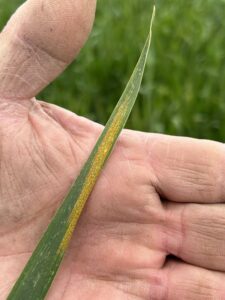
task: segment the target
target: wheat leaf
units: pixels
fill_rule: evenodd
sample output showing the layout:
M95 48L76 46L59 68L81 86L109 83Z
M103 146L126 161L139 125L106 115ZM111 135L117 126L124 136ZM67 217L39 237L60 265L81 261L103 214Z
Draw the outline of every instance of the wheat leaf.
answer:
M58 210L28 262L8 297L7 300L40 300L44 299L56 274L72 236L74 230L86 202L94 186L107 159L112 151L114 145L129 116L137 97L139 91L150 46L152 32L152 28L155 12L154 6L151 22L150 31L146 42L138 62L130 79L121 97L94 148L90 156L72 187L68 195L61 206Z

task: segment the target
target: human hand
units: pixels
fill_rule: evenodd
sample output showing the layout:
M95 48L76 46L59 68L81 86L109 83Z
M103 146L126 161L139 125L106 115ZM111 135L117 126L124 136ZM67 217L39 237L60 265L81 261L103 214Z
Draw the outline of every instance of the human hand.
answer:
M224 145L216 142L174 137L124 130L89 200L76 230L69 250L47 298L55 300L95 299L120 300L145 299L156 300L225 299L224 275L225 269L225 245L224 241L225 225L225 190L223 183L225 176L224 162L225 158ZM68 191L71 184L83 165L102 130L102 126L74 114L54 105L35 100L34 96L66 67L82 46L91 28L94 13L95 1L87 1L29 0L15 15L0 36L0 173L0 299L5 299L28 259L56 209Z

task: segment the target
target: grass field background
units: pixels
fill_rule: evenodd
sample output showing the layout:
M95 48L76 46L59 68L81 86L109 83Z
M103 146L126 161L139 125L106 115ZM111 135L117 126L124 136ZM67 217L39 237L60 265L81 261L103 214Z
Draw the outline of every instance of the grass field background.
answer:
M225 135L225 0L157 0L157 15L155 23L152 49L140 95L137 103L128 122L127 127L140 130L170 134L190 136L224 141ZM148 32L152 1L146 0L98 0L98 7L94 29L87 44L75 62L53 83L37 97L60 105L82 115L104 124L108 118L126 83L136 62ZM11 14L23 1L19 0L0 0L0 23L1 29Z

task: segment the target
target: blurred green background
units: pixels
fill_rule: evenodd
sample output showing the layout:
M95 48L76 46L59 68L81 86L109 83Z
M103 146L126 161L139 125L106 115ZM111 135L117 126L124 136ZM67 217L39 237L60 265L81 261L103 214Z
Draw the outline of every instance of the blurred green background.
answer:
M140 130L213 139L224 141L225 133L225 0L157 0L157 15L154 27L154 35L151 53L140 95L137 103L128 122L127 127ZM53 83L39 95L39 98L55 103L101 123L105 123L120 95L133 69L145 40L148 31L152 5L152 1L146 0L98 0L97 14L94 29L88 42L75 62ZM0 0L0 24L1 28L11 14L23 1L19 0Z

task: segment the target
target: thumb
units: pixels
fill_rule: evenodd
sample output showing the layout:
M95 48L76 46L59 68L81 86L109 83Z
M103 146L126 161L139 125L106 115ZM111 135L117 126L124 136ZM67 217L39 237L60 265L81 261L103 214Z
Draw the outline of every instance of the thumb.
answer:
M61 73L77 54L84 44L92 27L95 12L96 0L29 0L22 5L12 17L3 31L0 35L0 98L13 99L26 99L34 97L39 92Z

